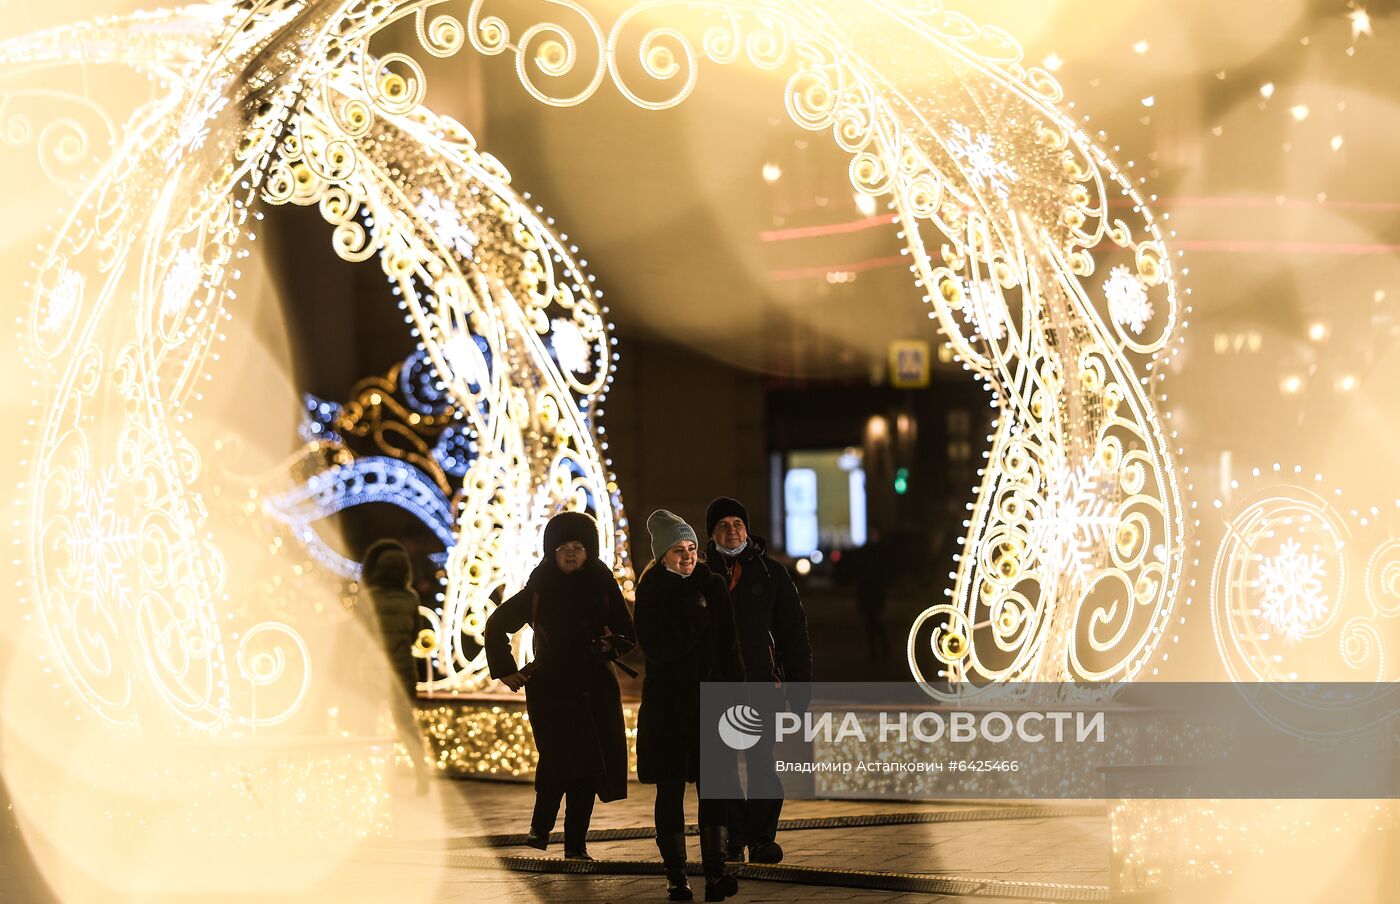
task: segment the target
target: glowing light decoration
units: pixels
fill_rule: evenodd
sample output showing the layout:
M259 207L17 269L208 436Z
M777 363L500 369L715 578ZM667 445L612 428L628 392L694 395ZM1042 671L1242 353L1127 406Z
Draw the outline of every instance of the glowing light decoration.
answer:
M86 279L82 274L61 266L58 272L53 288L48 292L46 304L40 320L40 328L44 333L57 334L71 327L73 319L81 305Z
M1224 533L1214 553L1210 585L1210 615L1219 655L1231 679L1239 682L1396 681L1392 647L1400 637L1400 595L1396 594L1400 562L1396 525L1400 520L1400 500L1391 511L1340 510L1340 491L1326 492L1323 477L1276 465L1271 469L1254 469L1243 484L1236 480L1234 499L1214 501L1223 519ZM1361 579L1360 593L1355 590L1356 575Z
M423 477L418 470L388 457L367 457L343 466L337 466L311 477L305 486L268 500L269 511L277 517L296 527L302 527L352 506L373 503L391 504L409 512L430 528L445 545L450 546L454 543L454 520L450 502L433 482Z
M1005 337L1010 317L1003 296L997 287L985 280L965 282L964 287L964 300L962 304L963 317L968 326L978 334L988 340L1000 340Z
M203 268L199 251L191 248L180 249L167 272L162 284L160 310L163 317L174 320L183 316L201 284L203 275Z
M1111 506L1112 486L1105 490L1099 473L1085 468L1074 469L1058 468L1054 470L1055 482L1045 499L1046 507L1034 521L1031 534L1032 548L1039 551L1046 569L1073 569L1082 577L1087 577L1093 565L1095 551L1108 545L1120 521Z
M120 564L137 548L138 536L132 529L129 517L117 512L113 495L116 489L113 469L109 468L95 482L87 487L82 507L74 514L70 548L76 569L94 575L97 591L117 604L130 604L130 589L125 586Z
M432 190L424 189L418 209L419 213L425 221L434 231L439 239L463 258L470 258L479 240L469 226L463 222L457 208L442 199Z
M1110 313L1115 323L1130 330L1135 334L1141 334L1152 317L1152 306L1141 280L1125 266L1119 265L1112 269L1104 285L1104 293L1107 299Z
M954 122L952 126L953 139L948 144L948 150L955 159L961 161L973 186L980 188L985 186L1005 202L1009 198L1009 183L1017 181L1018 173L1004 160L997 157L999 149L990 135L983 133L973 134L969 128L961 123Z
M1289 539L1282 544L1277 554L1269 557L1260 556L1258 576L1254 583L1260 594L1260 614L1275 628L1282 631L1286 640L1296 642L1316 623L1321 621L1328 611L1328 599L1323 589L1326 570L1323 560L1316 553L1304 554L1296 540Z
M571 321L556 318L552 323L550 342L560 366L574 373L587 373L591 368L589 344L576 324Z
M476 448L449 512L456 541L448 559L434 688L485 687L484 663L466 643L503 592L521 585L546 519L560 508L588 508L598 517L605 559L629 582L625 518L596 417L616 357L600 303L568 244L510 185L509 173L456 122L425 110L426 75L410 54L374 51L378 33L408 19L428 55L513 54L523 90L549 106L580 104L607 82L643 109L672 108L692 93L701 63L747 62L787 75L783 102L797 125L833 135L859 194L888 201L907 247L910 268L953 352L988 389L1000 410L947 603L928 607L911 629L908 658L915 677L964 681L1132 679L1152 658L1172 613L1181 566L1182 514L1170 440L1157 415L1156 380L1183 315L1162 230L1138 188L1062 109L1060 87L1046 70L1025 64L1015 40L928 0L702 0L635 3L605 28L576 2L551 5L566 21L539 21L486 0L472 1L463 22L431 0L354 0L317 4L243 0L62 30L0 49L2 64L71 59L70 47L160 74L173 88L128 122L122 143L87 186L40 264L34 307L41 315L66 267L87 281L72 316L104 324L101 332L30 334L48 396L29 485L62 490L31 496L33 595L68 672L95 708L119 720L128 714L114 696L97 691L74 623L115 614L92 596L96 578L43 560L48 538L103 466L144 490L121 495L144 532L159 523L161 583L188 603L111 626L118 636L155 632L160 638L200 638L181 654L129 660L117 673L170 689L171 706L199 725L228 725L229 673L218 623L222 560L203 532L202 502L190 486L200 460L181 431L232 295L236 259L255 203L317 206L339 256L350 262L377 260L425 354L411 385L431 418L450 409ZM1093 466L1114 526L1073 565L1048 550L1065 532L1035 525L1063 505L1069 475ZM177 329L150 331L165 277L181 247L202 249L203 285ZM1155 318L1129 331L1089 286L1101 266L1124 266L1139 280ZM970 328L963 287L990 279L1005 307L1004 330ZM404 454L445 494L443 466L413 439ZM123 412L98 432L83 424L91 407ZM589 354L579 351L560 323L576 326ZM127 555L125 569L153 567ZM272 674L251 665L235 676Z

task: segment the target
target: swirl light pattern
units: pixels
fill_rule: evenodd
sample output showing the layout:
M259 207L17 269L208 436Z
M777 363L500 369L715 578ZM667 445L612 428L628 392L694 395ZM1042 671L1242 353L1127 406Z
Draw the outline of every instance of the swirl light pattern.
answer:
M448 55L466 42L482 54L512 54L523 87L542 103L564 107L584 102L607 80L636 105L655 110L680 104L694 89L701 59L789 72L784 102L795 123L815 131L828 131L851 157L850 176L858 191L889 198L903 231L912 272L954 352L992 392L1001 411L947 603L929 607L910 630L909 661L916 678L961 681L964 687L1005 680L1129 681L1151 660L1170 619L1182 566L1183 525L1175 465L1151 376L1167 356L1184 314L1162 230L1139 189L1057 105L1063 95L1050 73L1023 65L1021 50L1005 31L982 27L930 0L649 2L628 7L606 31L578 2L553 3L560 20L511 22L500 4L474 0L465 22L444 14L425 25L427 4L412 4L421 43L433 55ZM1131 214L1110 216L1109 202L1127 198ZM982 288L974 301L964 287Z
M626 524L597 414L615 359L601 303L571 245L509 185L509 173L456 122L426 110L423 67L400 50L378 51L375 39L396 23L410 23L426 54L512 54L523 89L546 105L580 104L607 81L640 108L671 108L693 92L701 60L785 72L784 106L800 127L833 134L858 191L890 201L915 281L955 353L990 390L1000 411L947 602L927 608L910 631L909 661L916 677L975 685L1008 679L1127 681L1151 659L1171 615L1181 565L1182 525L1174 463L1151 380L1184 316L1164 238L1144 196L1058 105L1062 92L1048 72L1026 65L1012 37L924 0L646 0L625 9L607 30L574 0L550 4L565 20L510 24L494 2L472 0L464 17L431 13L441 0L235 0L66 30L0 49L0 62L58 59L79 41L127 65L178 71L172 92L134 114L115 153L84 192L41 264L29 330L34 356L52 390L31 472L33 593L66 668L93 707L119 721L131 717L133 682L152 682L172 710L204 727L230 723L230 674L255 683L282 673L266 659L230 670L218 616L223 560L202 531L202 502L190 486L201 460L182 432L224 318L255 203L315 205L332 229L333 247L348 262L376 260L475 452L463 475L441 618L438 687L472 689L486 682L479 656L459 655L459 636L472 633L504 591L521 583L546 518L563 507L594 512L613 568L627 580ZM76 555L77 512L112 480L127 503L102 529L111 542ZM110 606L101 588L139 575L140 598ZM154 45L138 60L121 47L138 30ZM1108 206L1123 197L1132 212L1113 217ZM120 538L140 535L140 556Z
M1286 474L1277 464L1272 471L1255 470L1230 501L1216 500L1226 527L1212 562L1210 584L1210 618L1219 654L1231 680L1244 683L1338 681L1389 682L1397 680L1393 644L1400 635L1400 607L1397 603L1397 540L1394 529L1395 512L1340 510L1340 491L1325 494L1320 474L1308 480L1299 467Z

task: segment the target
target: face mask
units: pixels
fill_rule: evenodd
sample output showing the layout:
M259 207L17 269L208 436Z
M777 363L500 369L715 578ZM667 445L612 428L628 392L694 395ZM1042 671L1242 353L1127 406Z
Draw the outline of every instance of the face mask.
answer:
M748 545L748 541L747 539L736 548L730 549L716 543L717 548L725 555L730 557L734 557L741 553Z
M679 576L684 577L690 576L673 568L663 562L663 567L668 571Z

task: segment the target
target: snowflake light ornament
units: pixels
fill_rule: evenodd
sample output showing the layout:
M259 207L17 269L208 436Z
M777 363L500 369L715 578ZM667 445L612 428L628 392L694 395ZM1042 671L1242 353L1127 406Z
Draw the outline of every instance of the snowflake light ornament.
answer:
M1104 292L1108 303L1110 315L1114 322L1130 330L1135 334L1141 334L1153 314L1153 308L1142 281L1123 264L1112 268L1104 284Z
M1009 315L1005 300L995 286L984 280L967 280L964 284L964 300L962 312L966 321L979 335L988 340L1000 340L1006 336Z
M210 125L214 119L229 103L229 98L225 96L215 96L190 115L182 125L184 135L170 148L165 157L167 166L173 167L182 155L195 153L205 144L210 134Z
M474 336L463 330L453 334L443 346L443 354L454 377L462 380L471 386L482 387L489 384L489 372L485 357Z
M478 237L462 219L459 211L455 206L429 189L423 189L417 211L430 226L440 240L450 247L462 258L469 259L473 257L475 247L479 241Z
M45 312L40 325L44 333L58 334L66 329L81 303L85 287L85 275L64 266L60 272L53 287L48 294Z
M551 326L550 342L560 366L573 372L581 374L588 372L591 366L589 343L585 340L579 327L573 321L560 318L552 321Z
M81 571L89 573L97 590L104 598L113 599L122 588L121 568L136 548L138 537L131 527L129 519L117 513L115 505L115 481L113 472L109 467L83 490L85 502L74 517L73 553Z
M195 249L186 248L178 252L162 282L160 307L162 318L175 319L181 316L189 305L203 280L203 268L201 256Z
M1009 183L1019 180L1019 174L1006 162L996 156L992 138L985 133L973 133L967 126L956 122L951 124L954 137L947 146L949 153L964 164L969 179L975 187L987 186L1005 202L1009 197Z
M1275 628L1283 633L1286 641L1297 643L1306 631L1324 618L1327 613L1328 599L1323 587L1326 571L1324 561L1316 554L1304 555L1298 542L1291 539L1284 542L1275 556L1261 559L1254 586L1261 594L1260 615Z
M1118 522L1112 507L1101 490L1105 477L1089 467L1071 468L1061 466L1054 469L1045 493L1045 506L1030 526L1030 542L1038 552L1043 566L1076 579L1087 577L1093 565L1095 550L1107 548Z

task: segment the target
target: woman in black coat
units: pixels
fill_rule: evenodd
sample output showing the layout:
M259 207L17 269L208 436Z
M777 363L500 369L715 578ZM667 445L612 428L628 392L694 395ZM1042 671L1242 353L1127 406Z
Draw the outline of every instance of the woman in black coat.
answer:
M384 539L371 544L362 561L361 577L368 599L361 598L357 612L380 641L398 685L391 694L390 705L397 731L412 761L419 794L427 793L430 773L424 758L424 745L414 706L417 690L417 672L411 650L418 633L421 617L419 612L420 598L412 586L412 569L407 549L396 540Z
M692 528L669 511L657 510L647 520L654 558L638 582L635 611L638 640L647 661L638 721L638 779L657 786L655 809L656 840L666 868L669 900L692 900L685 872L685 825L683 805L686 784L700 780L700 683L706 681L744 681L744 672L737 641L732 605L724 581L699 562L696 535ZM699 805L702 862L706 878L706 901L719 901L737 892L737 881L725 873L726 800L700 798Z
M586 839L595 797L605 802L627 797L627 749L619 687L611 662L634 647L633 622L612 571L598 559L599 535L596 521L584 513L564 512L551 519L544 530L544 557L522 590L497 608L485 625L485 647L490 673L513 691L523 688L538 755L535 777L536 799L527 844L545 850L562 801L567 798L565 817L565 858L587 860ZM508 637L528 624L534 629L534 660L522 669L517 665Z

